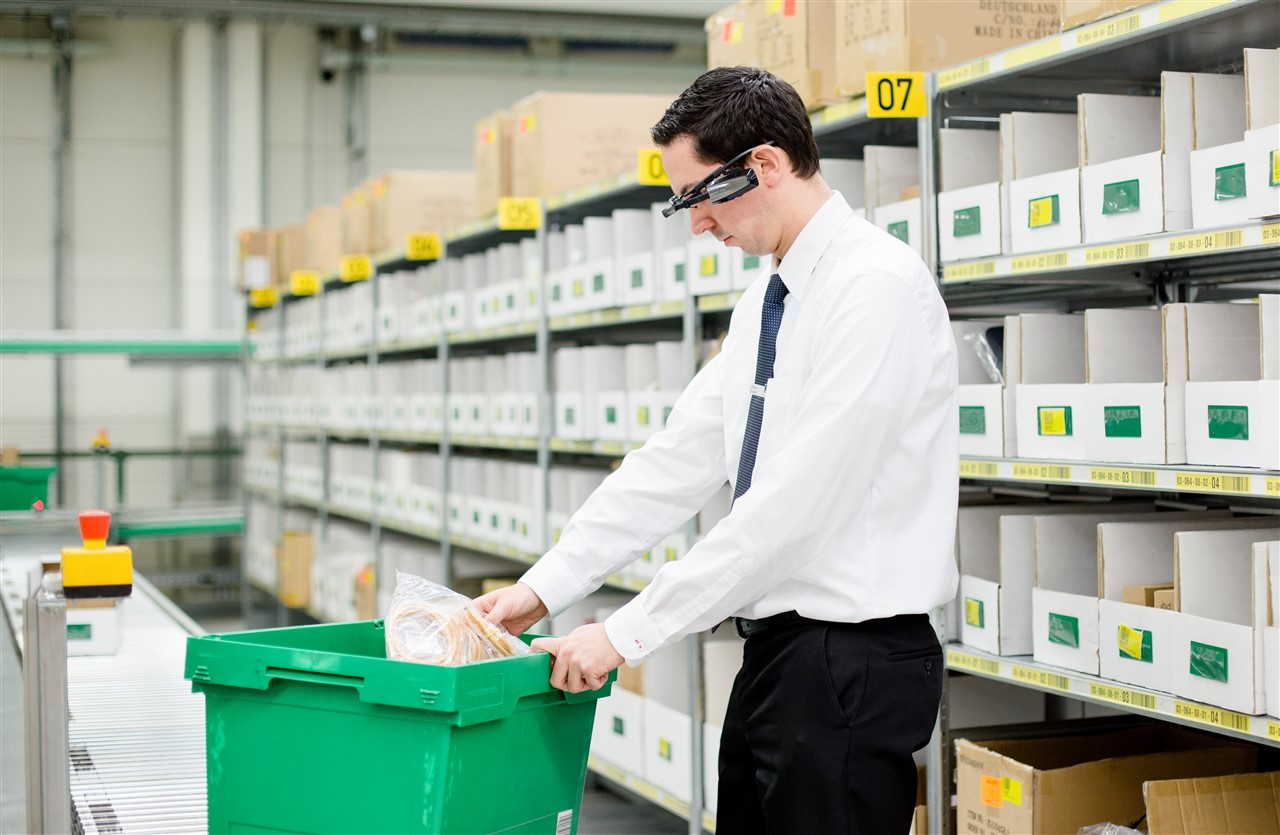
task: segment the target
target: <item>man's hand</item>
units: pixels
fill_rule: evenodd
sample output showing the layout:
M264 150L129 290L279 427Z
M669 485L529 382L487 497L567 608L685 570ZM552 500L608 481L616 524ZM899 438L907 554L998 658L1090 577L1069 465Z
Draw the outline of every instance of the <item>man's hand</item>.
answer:
M518 637L548 613L547 608L532 588L522 583L518 583L512 586L501 588L475 599L474 604L490 623L500 625L512 635Z
M614 648L607 635L603 624L587 624L576 629L564 638L542 638L534 640L531 646L534 650L546 651L555 658L550 683L556 688L573 693L599 689L606 681L610 672L623 664L625 659Z

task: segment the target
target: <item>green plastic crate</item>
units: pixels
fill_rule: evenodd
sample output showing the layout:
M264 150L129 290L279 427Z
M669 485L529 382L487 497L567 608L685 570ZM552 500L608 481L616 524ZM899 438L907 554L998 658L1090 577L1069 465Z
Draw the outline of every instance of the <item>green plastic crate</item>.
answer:
M0 466L0 511L31 510L33 505L38 501L48 505L48 479L56 472L56 467L10 467Z
M596 700L609 694L610 684L595 692L568 694L549 686L550 656L544 653L449 668L387 660L381 620L190 637L184 675L205 695L209 833L545 833L551 835L576 832Z

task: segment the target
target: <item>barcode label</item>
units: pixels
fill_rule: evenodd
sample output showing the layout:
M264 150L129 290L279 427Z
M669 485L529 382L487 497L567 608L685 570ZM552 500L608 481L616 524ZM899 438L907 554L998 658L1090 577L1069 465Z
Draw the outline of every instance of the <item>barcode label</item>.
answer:
M1246 475L1227 475L1208 473L1198 473L1176 472L1175 477L1175 486L1179 489L1185 489L1206 492L1241 494L1247 495L1252 492L1251 477Z
M1052 252L1013 258L1011 264L1011 272L1016 273L1029 272L1062 268L1068 266L1069 260L1069 252Z
M555 835L572 835L572 828L573 812L571 809L560 812L557 816Z
M985 59L962 66L958 68L942 72L938 75L938 90L944 90L952 86L984 76L990 72L990 59Z
M1152 487L1157 484L1157 473L1153 470L1121 469L1092 467L1090 471L1090 480L1097 483Z
M967 460L961 459L959 467L959 473L961 477L985 478L995 478L998 474L998 464L994 462Z
M1015 680L1050 688L1065 692L1070 692L1070 680L1068 676L1018 665L1011 665L1011 675Z
M1208 706L1180 701L1176 701L1174 711L1175 715L1197 722L1230 730L1246 732L1250 731L1250 718L1243 714Z
M1113 686L1095 683L1090 683L1090 695L1095 698L1121 705L1140 708L1153 711L1157 709L1157 697L1153 694L1148 694Z
M1062 465L1028 464L1013 464L1013 478L1031 480L1050 480L1069 481L1072 477L1071 467Z
M1137 243L1121 244L1093 248L1085 250L1085 264L1090 265L1122 262L1134 260L1143 260L1150 257L1150 242L1138 242Z
M1207 233L1170 239L1168 243L1168 255L1175 255L1217 251L1238 247L1243 244L1243 230L1238 229L1214 233Z
M981 658L965 653L954 651L947 651L947 667L954 669L960 669L992 675L999 675L1000 665L998 661Z
M1076 48L1098 43L1137 31L1141 27L1140 14L1133 14L1126 17L1117 18L1095 27L1079 30L1076 36Z
M997 263L993 260L966 264L956 264L944 266L943 283L987 277L997 274Z

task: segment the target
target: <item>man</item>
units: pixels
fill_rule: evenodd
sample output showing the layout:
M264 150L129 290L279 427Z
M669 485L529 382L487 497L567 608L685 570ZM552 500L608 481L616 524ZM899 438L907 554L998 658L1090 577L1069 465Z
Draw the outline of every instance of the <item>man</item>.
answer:
M602 624L583 626L564 637L534 643L555 656L551 684L571 692L600 687L611 670L730 617L746 640L743 666L734 683L721 740L718 833L906 833L917 787L912 752L926 745L934 725L943 673L940 646L925 614L953 597L958 579L953 550L958 478L958 419L955 345L934 278L910 248L858 218L818 174L818 154L804 106L792 86L761 70L739 67L709 70L681 95L651 132L676 193L671 210L688 210L693 234L709 232L728 245L774 259L773 275L756 280L737 305L722 352L696 375L671 414L667 428L629 456L565 527L560 540L515 586L479 599L482 610L515 633L581 599L687 519L728 479L735 486L733 511L682 559L664 566L646 589Z

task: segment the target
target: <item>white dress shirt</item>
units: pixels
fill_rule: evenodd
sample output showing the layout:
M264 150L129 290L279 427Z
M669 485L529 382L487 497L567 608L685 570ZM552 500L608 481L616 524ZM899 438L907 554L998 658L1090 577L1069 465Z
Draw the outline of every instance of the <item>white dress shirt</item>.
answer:
M837 192L810 219L776 270L789 290L777 342L775 375L767 384L763 424L751 488L682 560L665 563L645 589L604 623L612 645L633 665L655 650L695 631L706 630L732 615L756 619L791 610L814 620L853 622L930 610L953 598L959 580L954 554L958 483L957 359L948 314L933 277L909 247L858 217ZM756 364L766 273L754 282L736 305L722 351L699 372L681 395L664 429L627 457L566 525L558 542L523 578L555 615L601 586L606 577L633 561L694 515L726 481L736 481Z

